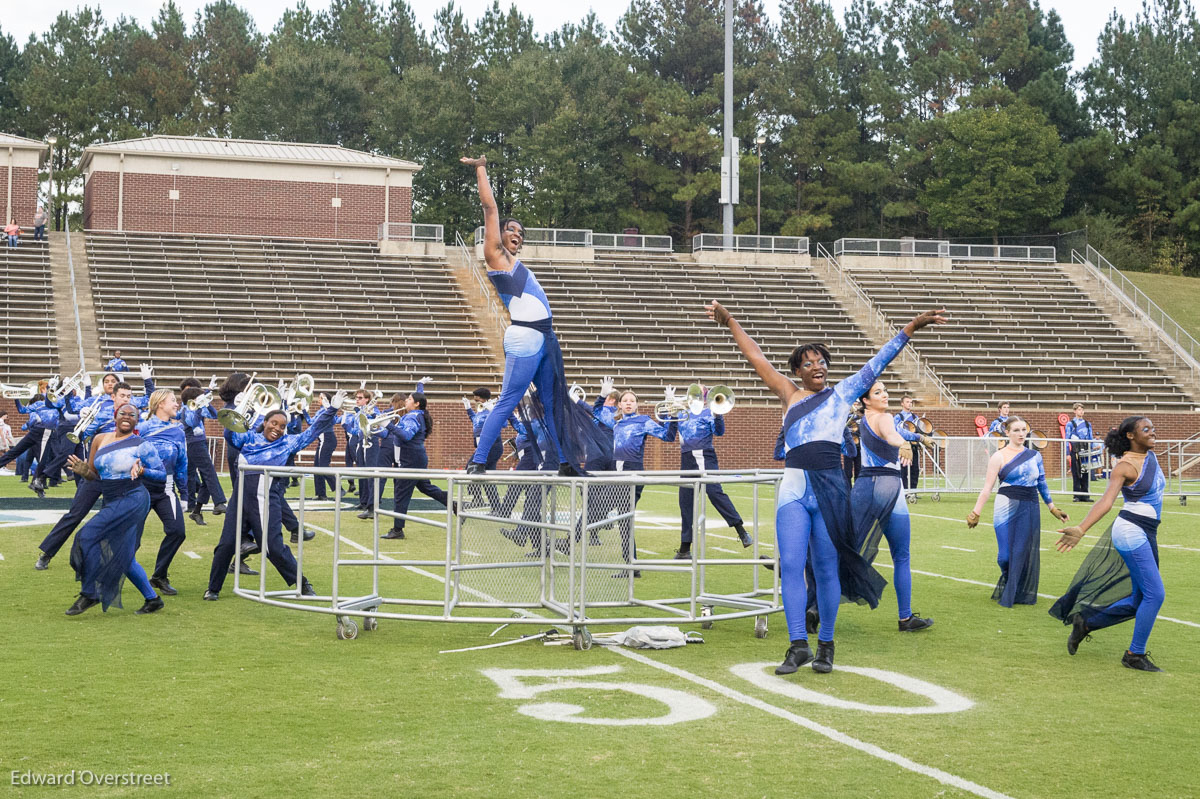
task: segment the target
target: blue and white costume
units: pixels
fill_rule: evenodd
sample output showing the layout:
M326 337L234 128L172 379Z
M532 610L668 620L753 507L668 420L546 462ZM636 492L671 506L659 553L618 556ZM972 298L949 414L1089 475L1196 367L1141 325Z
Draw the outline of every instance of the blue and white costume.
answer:
M1004 427L1009 417L1007 416L999 416L993 420L989 426L988 431L989 434L994 433L999 433L1002 435L1006 434Z
M235 553L239 495L245 503L242 513L244 524L261 548L265 536L268 558L288 585L294 585L298 578L296 561L282 538L281 527L287 502L284 496L288 482L287 478L267 477L260 473L239 471L238 477L243 486L240 493L236 485L228 507L220 540L214 551L208 590L218 594ZM239 450L239 464L284 466L289 455L310 445L320 433L330 429L334 423L335 409L326 406L315 418L312 425L302 433L294 435L282 435L272 443L260 432L233 433L233 441ZM259 512L265 498L269 517L264 520Z
M673 423L677 428L681 450L680 469L684 471L697 470L701 471L716 470L719 466L713 443L714 436L722 436L725 432L724 415L714 415L706 408L698 414L691 414L686 419ZM730 527L739 527L743 525L743 520L731 501L718 483L709 483L705 485L706 495L718 512ZM694 491L690 484L681 484L678 493L678 501L681 518L681 543L689 548L693 538L693 520Z
M1083 457L1088 448L1077 442L1091 442L1094 438L1092 426L1086 419L1072 418L1064 428L1064 438L1071 442L1068 446L1070 450L1070 465L1073 483L1074 500L1079 501L1087 501L1089 497L1088 492L1090 477L1090 471L1084 468Z
M866 392L909 340L902 331L882 348L861 370L837 384L793 403L784 415L785 467L777 498L776 531L781 570L781 587L790 640L808 640L805 625L806 598L805 571L811 549L820 621L819 641L832 641L840 598L843 594L850 600L876 605L886 582L857 552L848 488L841 465L841 445L849 411L854 401Z
M466 413L472 426L472 431L475 442L478 448L484 426L493 411L485 405L478 412L472 408L467 408ZM487 454L485 465L488 470L495 470L503 453L503 446L501 438L498 436Z
M1166 482L1154 451L1147 452L1135 482L1121 489L1124 504L1117 518L1082 563L1067 591L1050 609L1050 614L1070 625L1074 614L1080 613L1091 631L1115 625L1131 618L1135 620L1130 652L1143 655L1157 615L1165 599L1165 590L1159 568L1157 532L1161 520L1163 494Z
M388 426L386 433L392 444L396 465L403 469L428 469L428 457L425 447L427 433L425 411L415 408ZM447 492L426 479L394 479L393 484L393 507L396 513L407 513L414 489L420 491L445 507L448 501ZM393 531L402 533L405 526L405 519L393 519Z
M128 372L128 365L121 357L113 357L106 365L105 370L109 372Z
M45 456L52 436L61 419L61 410L40 399L25 406L18 399L16 403L18 412L29 416L25 426L26 434L0 457L0 468L20 457L24 452L32 450L40 465Z
M184 425L187 450L188 473L187 494L187 507L198 510L203 507L211 498L215 505L224 505L227 499L209 452L204 420L218 418L211 404L194 411L182 406L180 417Z
M886 538L894 567L893 581L897 597L899 618L903 620L911 617L910 518L902 484L898 447L889 444L874 431L865 418L860 425L862 469L851 491L856 546L868 563L873 563L878 552L880 537Z
M998 548L997 562L1002 573L992 596L1001 606L1010 607L1014 604L1036 604L1040 569L1040 513L1037 502L1039 493L1046 505L1052 504L1041 454L1031 449L1025 449L1002 466L998 475L1001 484L995 501L993 521Z
M675 423L663 424L644 414L635 414L616 420L613 430L615 465L616 471L644 471L644 455L646 436L652 436L666 443L671 443L676 439L677 427ZM619 522L622 549L626 562L630 562L636 556L636 544L634 534L634 520L630 518ZM635 510L645 486L640 483L635 486L633 506ZM622 497L628 492L621 488Z
M914 489L918 487L920 471L920 447L913 447L913 458L908 467L901 467L900 471L903 489ZM919 418L916 414L910 411L902 410L893 416L894 428L907 440L912 441L917 440L917 436L904 429L903 424L907 422L917 426Z
M130 478L130 472L139 460L144 468L143 477L164 480L166 472L155 448L134 434L101 446L94 452L93 465L100 479L84 482L99 483L104 499L104 506L81 530L71 554L71 563L81 584L81 595L100 600L105 611L111 605L121 606L120 596L123 579L127 575L147 600L157 597L135 555L150 503L149 495L141 480Z
M139 424L137 433L156 449L164 467L165 479L161 480L147 474L143 479L150 496L151 507L162 522L164 531L164 538L160 546L152 576L156 578L167 579L170 564L186 537L183 509L177 494L188 495L188 465L186 433L183 426L172 421L165 421L153 416Z

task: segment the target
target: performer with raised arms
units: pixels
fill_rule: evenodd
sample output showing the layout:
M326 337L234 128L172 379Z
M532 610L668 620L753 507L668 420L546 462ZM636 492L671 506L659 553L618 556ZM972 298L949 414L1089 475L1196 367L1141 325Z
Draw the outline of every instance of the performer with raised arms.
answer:
M848 487L842 470L840 448L848 414L854 400L866 392L914 333L930 324L946 323L945 310L927 311L916 317L855 374L831 388L826 382L830 356L823 344L807 344L796 347L788 361L791 373L801 384L774 368L756 343L723 306L714 300L705 307L709 317L729 328L738 347L759 376L780 399L785 410L785 470L777 499L776 533L781 572L781 587L791 646L776 673L787 674L812 661L814 671L826 673L833 669L834 631L840 597L876 605L886 581L857 553ZM811 546L820 618L816 659L810 649L805 624L806 598L805 571Z
M1104 494L1078 526L1064 528L1056 549L1065 553L1076 546L1088 529L1099 523L1111 509L1119 493L1125 502L1115 521L1084 560L1066 593L1050 608L1050 614L1073 627L1066 644L1071 656L1090 633L1134 618L1132 642L1122 657L1122 664L1131 669L1155 672L1162 671L1150 659L1146 647L1158 613L1166 597L1159 566L1157 532L1162 516L1162 500L1166 481L1154 451L1156 439L1153 423L1148 417L1128 417L1104 439L1107 450L1119 458Z
M1001 484L995 503L993 521L998 548L997 562L1002 572L992 596L1001 606L1011 607L1015 604L1036 604L1040 569L1040 515L1037 503L1039 493L1053 515L1064 522L1068 519L1067 513L1056 507L1050 494L1040 452L1024 447L1030 427L1020 416L1007 416L1004 429L1009 442L990 457L984 483L973 509L967 516L967 528L974 528L997 479Z

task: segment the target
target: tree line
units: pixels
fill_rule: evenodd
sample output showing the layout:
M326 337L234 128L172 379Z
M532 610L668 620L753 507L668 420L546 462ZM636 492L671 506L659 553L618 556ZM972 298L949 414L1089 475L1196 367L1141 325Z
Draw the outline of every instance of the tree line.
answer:
M264 34L241 5L217 0L188 20L172 1L162 6L148 29L125 17L106 21L97 5L63 13L22 46L0 28L0 130L36 138L58 137L53 153L56 197L79 203L79 156L89 144L151 134L222 136L328 143L411 159L424 165L415 180L415 219L468 232L480 216L471 178L456 160L464 153L486 153L502 210L535 226L669 234L680 244L721 227L718 166L722 148L723 0L633 0L613 31L591 15L544 36L535 33L534 19L498 2L472 22L449 2L425 31L406 0L333 0L328 9L314 13L302 0ZM768 21L758 0L738 0L735 12L735 132L742 141L736 232L756 233L757 177L761 168L761 231L764 235L971 238L987 241L1085 228L1090 241L1123 268L1200 273L1200 23L1189 0L1147 0L1133 19L1109 17L1093 61L1080 72L1071 69L1074 52L1057 13L1033 0L855 0L841 18L823 1L782 0L778 23Z

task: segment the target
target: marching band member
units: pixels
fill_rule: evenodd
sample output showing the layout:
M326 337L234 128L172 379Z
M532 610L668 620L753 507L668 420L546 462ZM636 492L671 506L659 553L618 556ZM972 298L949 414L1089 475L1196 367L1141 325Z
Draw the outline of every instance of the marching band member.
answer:
M357 420L358 396L356 392L356 410L339 412L336 423L342 426L346 444L344 452L344 460L346 468L354 468L357 464L358 439L357 434ZM357 490L357 481L347 477L347 485L343 494L355 494Z
M358 424L357 412L366 413L368 418L374 418L377 414L374 404L374 394L365 388L365 380L355 394L356 411L351 420L355 465L364 468L375 465L376 455L379 451L378 435L367 437ZM370 519L372 514L373 500L373 481L360 478L357 482L359 499L358 506L360 512L357 516L362 519Z
M118 404L114 417L114 432L98 434L94 439L86 462L71 455L67 464L88 483L99 483L104 497L104 507L82 529L70 557L81 585L79 597L65 613L70 616L78 615L96 604L102 604L103 611L113 604L121 608L121 588L126 575L141 592L145 601L136 614L151 613L163 608L163 602L150 584L135 555L150 502L149 495L140 478L144 475L165 480L166 472L155 448L135 434L139 411L131 403Z
M676 439L677 428L675 423L662 424L647 415L638 413L638 399L636 393L627 390L621 393L617 406L620 414L613 429L615 465L617 471L639 472L645 470L644 455L646 436L652 436L668 444ZM636 561L635 520L631 518L621 522L619 526L622 550L626 562ZM639 483L634 489L633 506L631 510L635 510L643 492L644 485ZM641 571L634 570L633 577L641 577Z
M714 415L707 406L698 414L690 414L684 419L675 422L680 440L680 467L682 471L698 470L702 472L719 469L719 465L713 444L713 437L725 435L724 415ZM729 526L735 530L743 548L751 546L753 542L745 528L742 518L721 486L716 483L706 483L705 488L706 496ZM693 539L693 520L694 490L690 484L681 484L678 493L678 502L681 518L681 546L675 554L675 559L686 559L691 557L691 546Z
M70 507L54 526L39 546L42 553L35 564L35 570L46 570L49 563L82 522L102 494L103 488L98 480L83 479L79 482ZM95 418L80 436L81 441L93 438L96 434L111 432L116 429L115 408L130 404L137 410L146 407L148 398L144 396L134 397L129 383L118 382L113 385L112 394L100 397ZM143 366L144 381L148 392L152 393L154 389L153 381L149 374L149 367Z
M1128 668L1152 672L1162 671L1150 659L1145 647L1166 594L1159 567L1157 532L1162 518L1162 502L1166 481L1155 454L1156 433L1150 419L1136 416L1127 418L1105 438L1106 448L1119 458L1103 497L1092 507L1080 525L1061 529L1057 549L1064 553L1076 546L1088 529L1101 522L1121 493L1125 504L1110 527L1082 563L1066 593L1050 608L1050 614L1073 627L1067 642L1068 653L1074 655L1079 644L1096 631L1134 618L1133 638L1121 661Z
M913 447L910 442L894 424L894 420L888 413L888 394L883 381L876 381L863 400L864 418L859 428L863 468L851 491L851 500L857 549L872 564L878 551L880 538L886 538L894 567L893 581L898 603L898 628L901 632L923 630L933 625L933 619L924 618L911 611L910 518L901 477Z
M463 396L462 403L472 427L473 440L478 448L482 431L496 404L489 389L485 387L478 387L472 393L473 400ZM485 462L485 470L495 470L503 453L503 440L498 436L489 450ZM488 484L484 486L490 507L494 509L500 506L498 491L494 485ZM468 488L473 504L481 501L479 486L472 483Z
M1068 444L1070 451L1070 464L1075 502L1090 502L1089 488L1090 472L1084 465L1083 459L1089 449L1084 442L1090 443L1095 439L1091 423L1084 418L1084 406L1077 401L1073 406L1074 417L1065 426L1064 437L1073 443Z
M388 425L387 432L393 446L396 465L403 469L428 469L428 458L425 448L425 442L433 427L433 421L427 409L427 400L421 389L424 381L418 384L418 391L407 395L395 394L392 399L393 408L403 407L405 415ZM447 492L426 479L395 479L393 483L394 509L396 513L407 513L414 488L444 506L448 504ZM405 519L396 518L390 531L380 537L386 539L404 539Z
M155 448L162 462L165 475L164 480L148 473L142 479L150 497L150 507L163 523L164 538L160 546L150 584L165 595L174 596L178 592L169 584L168 571L171 563L186 537L183 509L178 495L188 496L189 465L187 455L187 435L183 425L176 421L180 403L171 389L159 389L150 396L148 407L148 418L138 425L137 434Z
M585 460L585 426L572 420L560 347L553 331L549 303L535 276L516 256L525 237L523 225L515 219L501 219L486 173L486 158L464 158L460 161L474 168L484 216L484 252L489 277L509 312L512 323L504 334L505 369L502 392L492 413L480 432L478 445L467 466L468 473L485 473L488 454L531 383L537 386L537 397L544 410L543 418L559 459L559 473L565 476L579 476L578 464Z
M1029 431L1028 423L1016 415L1007 417L1005 431L1009 442L990 457L984 484L973 509L967 516L967 528L974 528L996 481L1001 483L995 503L993 521L998 548L997 562L1002 573L992 596L1002 607L1011 607L1015 604L1036 604L1040 568L1040 515L1037 503L1039 493L1053 515L1063 521L1067 521L1067 514L1055 506L1050 494L1040 452L1024 447Z
M852 485L857 478L861 469L861 456L856 431L860 429L862 422L861 408L857 402L853 407L854 416L843 431L843 438L841 451L843 471L848 485Z
M331 428L318 436L317 450L314 457L314 467L319 468L327 468L331 466L332 458L337 442L337 438L335 430ZM336 486L333 477L326 475L317 475L314 480L315 486L315 499L324 501L332 498L336 491ZM335 409L336 414L335 425L342 424L344 429L345 414L339 409Z
M289 435L299 434L303 429L304 424L311 425L312 421L306 408L297 413L288 408L289 420L286 430ZM286 466L294 466L298 453L292 453L289 457ZM296 487L299 483L299 476L293 476L290 480L291 487Z
M108 372L112 373L129 371L127 363L122 359L120 350L114 350L114 357L108 361L104 368Z
M858 372L832 388L826 385L829 357L824 345L813 344L797 346L788 362L792 375L800 379L800 386L773 367L756 343L722 305L715 300L706 306L708 317L729 328L742 354L786 407L784 419L786 451L784 477L777 496L776 531L782 593L791 644L776 673L787 674L812 661L814 671L826 673L833 669L835 621L841 596L875 605L886 581L857 553L849 494L840 464L840 444L851 404L869 388L915 332L931 324L946 323L945 310L929 311L917 316ZM820 618L816 660L807 641L805 571L811 546Z
M914 440L905 435L908 431L904 430L903 426L905 422L911 423L915 428L919 428L919 416L912 411L914 401L912 395L906 394L901 398L901 411L894 416L894 428L908 441ZM909 490L915 489L919 486L920 468L920 451L919 447L912 447L912 460L906 465L901 467L900 473L903 488Z
M33 452L40 466L45 457L51 437L61 418L61 410L47 402L44 393L39 393L33 397L29 405L25 405L18 399L16 405L19 413L25 414L29 417L25 425L27 432L16 445L7 450L0 458L0 469L15 460L28 450ZM44 486L38 485L36 475L28 487L37 493L40 499L44 497Z
M290 587L300 580L302 595L311 596L316 594L307 578L297 573L297 564L289 547L284 542L281 533L287 479L265 478L260 472L241 472L239 476L243 484L241 497L246 501L241 513L251 535L260 544L266 538L268 559ZM288 455L309 446L320 433L331 428L345 395L339 391L330 403L319 412L308 429L297 435L285 434L288 416L284 410L271 411L261 421L261 433L256 430L258 419L248 433L233 433L233 441L239 450L239 462L249 465L283 466ZM208 588L203 598L210 601L217 600L227 573L231 570L237 537L237 506L239 494L236 489L231 498L220 540L214 552ZM265 521L260 515L260 505L264 495L267 499L268 515Z
M211 403L196 410L187 407L188 403L197 399L205 393L199 386L199 381L193 378L184 382L189 384L182 388L180 416L184 426L187 448L188 478L188 515L196 524L204 526L203 507L211 499L214 503L213 514L219 516L226 511L226 495L210 455L204 419L216 419L216 412ZM209 392L215 389L215 376L210 384Z
M1010 402L1001 402L998 407L998 416L989 424L988 433L996 433L1005 434L1010 411Z

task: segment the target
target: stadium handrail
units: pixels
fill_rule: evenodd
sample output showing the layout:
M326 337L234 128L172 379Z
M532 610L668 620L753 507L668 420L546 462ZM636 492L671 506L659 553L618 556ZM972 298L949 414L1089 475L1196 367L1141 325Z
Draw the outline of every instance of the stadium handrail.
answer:
M899 257L927 257L950 258L950 242L946 240L927 240L911 238L894 239L843 238L835 241L833 255L835 259L844 255L888 256Z
M484 280L481 269L477 268L476 261L461 233L457 231L455 233L456 245L461 251L464 261L483 294L487 299L489 313L501 331L507 330L508 324L496 303L494 294L490 285Z
M849 272L841 267L837 260L822 244L818 243L816 247L817 258L824 260L838 278L841 285L852 293L856 300L856 304L865 308L870 316L876 320L876 331L885 338L894 337L900 329L891 324L882 310L877 307ZM940 399L952 407L960 407L957 397L949 388L934 372L931 366L927 363L910 347L906 347L900 351L900 357L909 360L917 372L936 387Z
M673 240L670 236L662 235L649 235L618 233L601 233L591 232L591 246L596 249L638 251L665 252L669 253L673 251Z
M949 254L952 259L1012 262L1057 263L1057 252L1055 247L1050 246L987 245L950 243Z
M379 224L379 240L419 241L440 242L444 241L444 225L436 224L401 222L384 222Z
M85 358L80 314L75 271L71 247L69 223L64 226L67 255L67 259L72 297L79 360L81 369L87 370L87 362Z
M1084 255L1072 249L1072 262L1084 265L1104 290L1144 323L1147 328L1175 354L1176 359L1188 367L1194 384L1200 374L1200 343L1092 246L1087 245Z
M523 241L525 245L534 246L555 246L586 247L592 246L592 231L588 229L527 228L525 227ZM475 231L475 244L481 244L484 239L484 228L481 224Z
M725 238L724 234L700 233L692 237L692 252L713 251L757 252L795 254L809 254L811 245L809 237L762 236L758 235L732 235L732 248L725 247Z
M151 236L180 239L192 238L267 241L324 242L336 243L353 242L365 243L377 241L368 237L363 239L343 237L336 238L312 237L232 233L204 233L121 230L102 228L89 228L82 231L86 234L103 234L139 238Z

